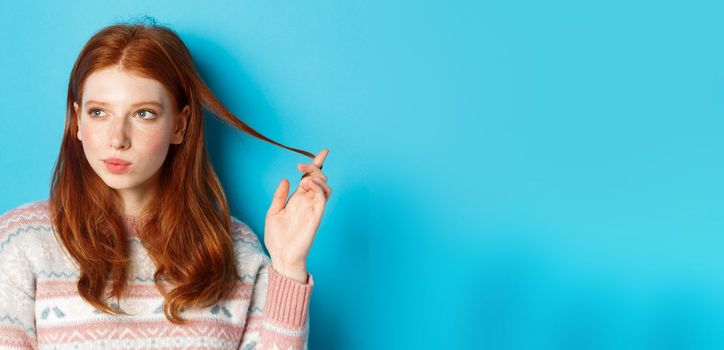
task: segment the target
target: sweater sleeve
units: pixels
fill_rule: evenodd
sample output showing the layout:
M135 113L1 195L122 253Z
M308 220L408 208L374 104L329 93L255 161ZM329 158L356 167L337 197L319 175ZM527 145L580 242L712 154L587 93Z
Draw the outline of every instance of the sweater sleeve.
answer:
M37 341L35 327L34 303L35 289L35 281L31 266L21 247L18 237L22 230L5 217L0 217L0 349L37 349Z
M262 252L263 262L258 270L248 310L246 323L238 350L245 350L253 349L260 350L274 349L293 350L306 350L308 346L309 322L309 310L311 294L314 284L313 276L309 273L307 282L303 283L283 275L274 269L268 256Z

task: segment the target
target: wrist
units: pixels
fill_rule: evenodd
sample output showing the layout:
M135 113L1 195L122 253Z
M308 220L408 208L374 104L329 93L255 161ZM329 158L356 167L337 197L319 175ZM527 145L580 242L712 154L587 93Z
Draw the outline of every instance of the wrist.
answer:
M280 274L286 277L293 279L298 282L304 284L308 282L308 277L307 270L305 265L291 265L275 262L277 261L272 260L272 267Z

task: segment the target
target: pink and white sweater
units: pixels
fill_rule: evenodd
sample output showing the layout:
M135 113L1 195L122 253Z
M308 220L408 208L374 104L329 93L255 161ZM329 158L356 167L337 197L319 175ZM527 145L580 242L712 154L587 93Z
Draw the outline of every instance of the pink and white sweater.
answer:
M154 265L140 241L135 228L135 218L130 216L124 218L128 235L132 277L128 284L128 298L121 299L119 307L129 316L117 316L99 312L78 295L76 284L80 271L55 237L50 224L47 199L23 204L0 215L0 348L19 349L284 349L306 349L309 329L309 304L314 281L310 273L306 285L285 276L272 269L271 260L262 249L257 235L245 224L232 216L233 241L238 273L237 285L231 294L208 308L183 310L180 315L191 322L186 325L175 325L167 320L162 310L163 297L153 284Z

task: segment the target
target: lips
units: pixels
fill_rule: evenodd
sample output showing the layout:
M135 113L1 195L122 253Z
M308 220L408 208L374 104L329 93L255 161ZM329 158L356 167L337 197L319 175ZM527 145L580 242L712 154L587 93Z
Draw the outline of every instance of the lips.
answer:
M122 159L116 158L108 158L103 160L106 163L114 165L120 165L122 166L129 165L132 163Z
M131 162L126 161L118 158L109 158L103 160L105 167L112 173L119 175L123 174L130 171L131 166Z

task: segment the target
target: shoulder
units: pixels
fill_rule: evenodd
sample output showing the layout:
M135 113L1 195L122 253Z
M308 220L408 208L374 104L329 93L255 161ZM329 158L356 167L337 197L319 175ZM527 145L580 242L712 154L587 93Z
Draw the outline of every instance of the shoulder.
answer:
M22 204L3 213L0 217L0 252L4 245L8 244L12 239L19 238L26 235L31 232L40 231L51 232L51 225L49 213L48 200L44 199Z
M232 238L235 245L239 243L244 243L252 248L261 250L261 245L260 240L257 234L244 222L233 216L231 216Z
M47 247L51 246L46 244L52 236L52 231L48 209L48 200L40 200L22 204L5 212L0 215L0 275L13 274L17 276L24 274L24 280L29 280L31 272L36 264L48 252Z
M230 215L231 221L232 231L235 235L240 234L247 234L251 233L254 234L250 227L244 222L235 217L236 216Z
M248 263L250 259L261 264L270 259L263 249L260 238L246 223L231 215L232 236L232 240L236 256L240 263L244 262Z
M0 222L4 223L9 220L40 221L46 221L49 217L49 203L48 199L44 199L40 200L27 202L10 209L0 215Z

